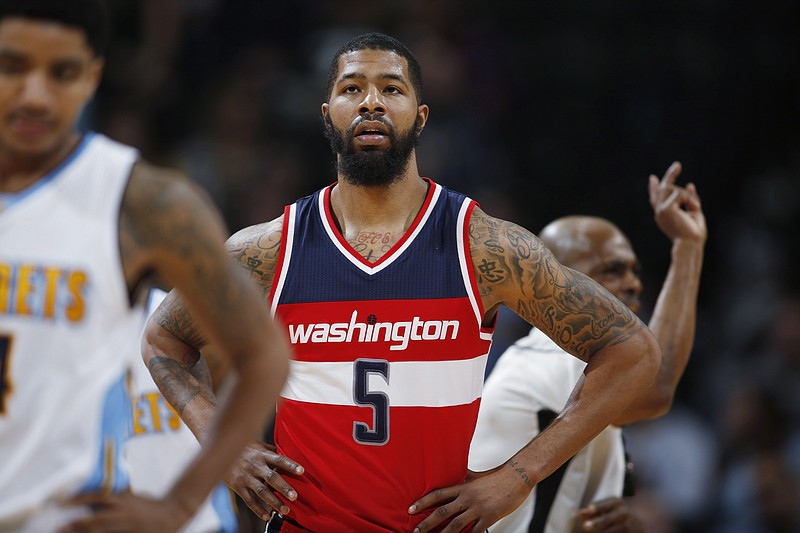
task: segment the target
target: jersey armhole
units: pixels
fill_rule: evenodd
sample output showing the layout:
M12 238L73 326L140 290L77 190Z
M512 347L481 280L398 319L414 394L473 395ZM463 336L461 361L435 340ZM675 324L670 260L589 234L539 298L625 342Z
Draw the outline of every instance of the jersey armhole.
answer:
M496 314L489 325L483 326L483 319L485 312L478 288L477 281L473 266L470 248L469 231L469 226L472 214L475 208L479 206L477 202L469 198L465 198L461 210L463 217L459 216L459 226L458 230L459 248L461 248L462 273L467 291L473 307L481 334L490 336L493 334L497 318Z
M270 313L274 318L288 269L288 264L291 258L297 204L295 203L285 207L281 237L281 241L276 270L273 279L273 283L270 289L268 300L270 309Z

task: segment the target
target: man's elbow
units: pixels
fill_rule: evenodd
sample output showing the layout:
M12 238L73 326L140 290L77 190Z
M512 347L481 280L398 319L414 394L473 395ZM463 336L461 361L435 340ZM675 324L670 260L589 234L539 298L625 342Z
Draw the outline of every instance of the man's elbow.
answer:
M160 356L165 356L174 358L178 358L188 353L195 353L198 351L186 344L160 325L151 317L147 322L142 335L140 348L143 361L145 365L149 368L150 362L153 357Z
M163 332L163 328L157 324L152 319L148 319L141 339L141 355L144 362L145 366L149 368L150 360L158 353L159 335Z
M640 370L639 382L642 393L649 390L658 392L654 395L655 401L650 402L660 410L659 406L664 401L671 402L671 398L669 399L664 398L660 392L661 387L658 387L656 381L661 365L662 361L661 349L652 333L649 329L643 329L642 334L643 340L645 344L639 364Z
M636 375L632 381L634 391L638 388L639 392L628 406L614 421L614 425L621 426L636 422L658 418L667 413L671 407L674 396L674 390L670 387L663 386L656 381L661 361L661 353L657 344L647 343L647 347L640 352L640 357L636 367Z
M671 408L674 397L674 392L671 388L665 387L650 387L641 396L634 400L622 415L615 421L615 425L621 426L636 422L655 419L665 415Z
M660 386L655 389L651 403L651 408L647 419L653 419L661 417L667 414L671 409L674 398L674 391L671 387L665 386Z
M661 366L662 358L661 349L650 329L643 330L645 346L641 360L642 371L643 375L642 380L643 387L652 385L657 376Z

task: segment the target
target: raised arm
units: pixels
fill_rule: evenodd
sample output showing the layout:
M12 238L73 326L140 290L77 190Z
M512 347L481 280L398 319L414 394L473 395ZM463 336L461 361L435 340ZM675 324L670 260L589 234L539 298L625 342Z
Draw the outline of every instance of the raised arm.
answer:
M678 383L687 365L694 341L696 318L696 309L707 230L699 196L694 185L690 182L685 189L674 184L682 169L681 163L674 162L660 181L654 174L649 177L648 192L657 225L672 243L670 267L656 303L649 325L661 349L662 362L655 380L640 394L636 397L620 416L614 420L614 424L619 426L641 420L662 416L670 409Z
M482 531L517 507L535 485L554 471L598 434L653 380L660 361L660 352L652 333L630 310L591 278L561 265L537 237L520 226L490 217L476 208L470 224L470 249L487 321L503 303L549 336L564 349L588 363L565 408L552 424L501 466L462 485L434 491L413 504L411 512L437 505L442 506L420 524L419 531L428 531L444 521L451 520L443 533L455 532L475 520L473 531Z
M289 348L284 336L269 317L255 285L225 251L225 228L216 210L192 183L169 172L140 163L135 166L121 207L120 230L123 265L129 285L152 273L176 290L196 321L180 340L184 345L176 358L154 354L149 365L164 395L183 414L191 413L195 405L214 401L202 383L189 370L198 357L196 349L189 344L209 341L219 346L230 360L232 371L227 383L226 398L221 401L213 419L186 420L196 432L202 434L202 449L163 499L154 501L127 495L95 497L92 503L101 508L91 516L75 523L76 530L93 530L100 525L109 529L113 520L120 520L119 530L175 530L194 513L214 486L227 472L246 444L261 435L269 419L274 413L277 397L287 376Z

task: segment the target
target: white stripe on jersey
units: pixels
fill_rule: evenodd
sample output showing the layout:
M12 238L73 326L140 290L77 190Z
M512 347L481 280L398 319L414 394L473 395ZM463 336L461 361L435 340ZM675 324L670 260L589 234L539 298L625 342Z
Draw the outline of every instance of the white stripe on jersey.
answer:
M470 404L481 396L487 354L465 360L440 361L391 362L387 382L381 374L371 374L368 379L368 391L373 392L382 392L388 395L391 406L414 407L441 407ZM281 395L290 400L324 404L356 406L353 396L354 362L313 362L291 361L290 377Z
M464 226L466 222L466 214L471 202L469 198L466 197L459 210L457 228L457 237L458 255L460 267L465 286L466 291L475 314L479 328L484 320L471 282L472 278L471 274L472 264L467 265L466 258L467 257L466 248L469 244L464 242ZM491 340L493 334L481 331L479 336L485 340Z
M289 265L292 255L294 240L295 223L297 207L296 202L288 208L288 220L284 220L283 231L287 232L285 240L286 248L283 252L283 260L280 269L279 278L276 284L270 311L274 318L277 308L289 269Z

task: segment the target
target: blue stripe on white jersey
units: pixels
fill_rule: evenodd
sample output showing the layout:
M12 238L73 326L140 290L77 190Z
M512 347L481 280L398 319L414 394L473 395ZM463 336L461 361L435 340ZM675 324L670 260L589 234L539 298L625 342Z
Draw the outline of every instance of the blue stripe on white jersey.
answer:
M129 484L128 474L123 465L124 442L128 438L132 421L132 410L126 386L126 375L121 378L109 391L106 398L102 416L99 454L94 471L80 492L118 492L127 488Z

